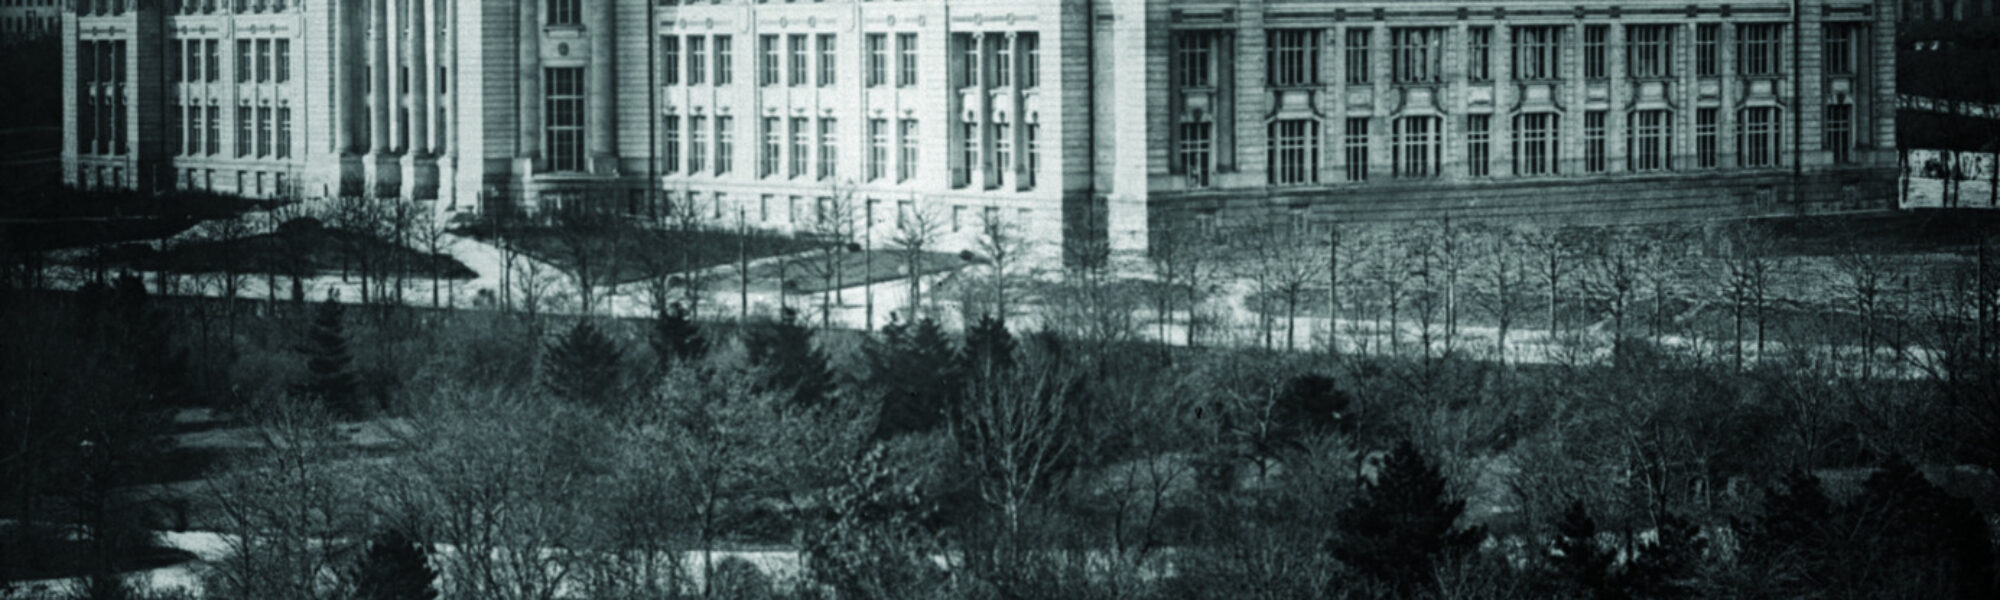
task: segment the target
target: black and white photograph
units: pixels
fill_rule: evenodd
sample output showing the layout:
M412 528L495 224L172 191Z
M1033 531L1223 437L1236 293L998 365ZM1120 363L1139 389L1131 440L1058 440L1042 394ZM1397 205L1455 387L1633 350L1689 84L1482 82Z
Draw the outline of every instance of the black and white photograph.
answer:
M2000 0L0 0L0 600L1993 600L2000 586Z

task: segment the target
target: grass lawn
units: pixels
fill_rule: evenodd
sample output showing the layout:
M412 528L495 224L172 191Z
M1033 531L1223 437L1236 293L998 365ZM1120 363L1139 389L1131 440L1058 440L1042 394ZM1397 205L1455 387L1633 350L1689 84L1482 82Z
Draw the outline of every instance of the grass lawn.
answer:
M12 195L7 202L0 202L0 250L40 251L155 239L173 236L205 220L231 217L258 206L256 202L207 193L174 193L155 196L126 192L96 192L72 190L53 185L44 185Z
M606 274L605 283L625 284L679 272L705 269L739 261L739 249L751 260L806 251L818 247L818 243L765 232L740 233L714 230L682 231L646 228L620 224L587 236L584 244L573 244L566 233L551 227L515 227L498 231L488 227L474 226L461 229L457 233L492 243L506 245L567 272L573 272L584 261L591 261Z
M127 244L112 249L103 259L113 265L125 265L138 270L182 272L217 272L232 269L245 273L287 273L295 271L310 274L338 271L352 262L342 257L362 252L373 253L385 265L409 264L413 275L468 280L477 274L448 255L434 255L346 231L318 226L316 221L299 220L283 226L275 233L252 235L229 241L203 241L179 244L160 252L146 244Z
M815 253L784 259L783 272L787 290L802 292L819 292L837 284L852 287L872 282L877 283L906 280L906 258L900 251L877 250L871 260L865 253L856 251L848 252L839 257L839 282L834 281L826 275L827 261L823 254ZM957 269L974 264L956 253L924 252L917 261L919 274L926 275ZM777 281L780 275L780 265L774 262L755 266L750 269L750 280L755 281Z

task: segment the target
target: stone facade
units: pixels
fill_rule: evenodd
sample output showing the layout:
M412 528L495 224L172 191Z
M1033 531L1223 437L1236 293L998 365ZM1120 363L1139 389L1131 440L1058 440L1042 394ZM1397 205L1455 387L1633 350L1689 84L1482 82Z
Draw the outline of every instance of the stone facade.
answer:
M983 222L1003 222L1049 249L1141 251L1166 231L1282 221L1301 223L1464 216L1613 221L1887 205L1894 174L1894 0L1602 1L1555 2L1058 0L756 1L539 0L495 3L466 0L75 0L65 13L65 181L78 186L160 190L189 187L266 197L382 196L432 200L445 211L534 209L579 204L661 220L669 213L725 226L811 232L842 213L867 226L850 231L882 245L902 222L929 221L945 251L970 247Z
M0 43L6 43L55 36L59 30L61 19L61 3L56 0L0 0Z

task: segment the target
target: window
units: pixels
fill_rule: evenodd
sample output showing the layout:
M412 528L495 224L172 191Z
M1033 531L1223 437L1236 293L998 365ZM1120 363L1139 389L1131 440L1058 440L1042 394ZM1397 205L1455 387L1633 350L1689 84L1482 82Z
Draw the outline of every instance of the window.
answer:
M1040 54L1038 33L1020 33L1017 37L1022 53L1022 80L1021 87L1026 88L1035 88L1039 86L1039 74Z
M583 142L584 100L583 67L551 68L545 70L544 113L545 156L548 168L553 171L581 171L583 167Z
M1607 169L1607 151L1606 147L1607 127L1607 111L1586 111L1584 115L1584 170L1588 173L1601 173Z
M1609 78L1607 52L1609 25L1588 25L1583 28L1584 68L1584 77L1589 80L1600 80Z
M1365 117L1346 118L1344 132L1344 151L1345 173L1347 181L1367 181L1369 166L1369 119Z
M819 34L817 40L819 59L817 86L830 86L835 84L837 69L835 34Z
M1272 87L1287 87L1313 85L1318 83L1318 30L1306 29L1273 29L1266 32L1267 37L1268 85Z
M797 196L789 196L786 208L786 222L795 224L800 222L800 213L803 202L803 197Z
M1514 28L1513 33L1513 74L1515 79L1535 81L1560 79L1560 42L1561 26L1529 26ZM1588 32L1590 28L1586 28L1586 70L1592 56L1597 57L1600 69L1602 65L1602 45L1597 46L1596 54L1592 54Z
M706 62L707 58L705 50L706 38L701 36L689 36L687 40L688 58L687 62L688 80L688 85L700 85L705 83Z
M883 85L886 75L886 35L879 33L871 33L866 36L865 41L866 57L865 85L872 87Z
M1696 25L1695 36L1695 63L1696 75L1700 77L1713 77L1719 75L1719 65L1718 50L1720 25L1713 23L1704 23Z
M897 36L898 68L897 87L907 87L916 85L917 77L917 33L899 33Z
M1853 162L1854 142L1852 128L1852 105L1825 105L1824 124L1824 148L1832 153L1833 162L1837 164L1845 164Z
M1696 114L1695 139L1697 168L1714 168L1719 165L1718 154L1718 125L1719 109L1715 108L1698 108Z
M680 36L662 36L659 41L661 67L660 84L664 86L674 86L679 85L679 76L681 67Z
M993 75L995 87L1009 87L1013 85L1014 53L1012 36L1001 34L988 34L996 40L996 46L993 53L994 65Z
M1780 47L1783 24L1745 24L1738 27L1738 75L1750 77L1759 77L1780 75L1782 70Z
M1491 115L1483 114L1467 115L1467 176L1482 177L1490 175L1490 158L1491 154L1490 137L1490 127Z
M211 83L219 81L220 67L219 51L220 47L219 40L206 40L206 63L205 68L206 80Z
M547 24L552 25L581 25L580 7L582 0L547 0Z
M277 39L275 43L275 67L277 83L289 83L291 76L290 39Z
M691 175L703 172L706 166L710 133L708 129L708 118L701 116L691 116L689 120L689 128L691 136L689 147L688 171Z
M758 84L765 86L776 85L779 80L779 35L761 35L759 39L759 57Z
M768 194L760 196L759 203L758 220L761 222L769 222L771 217L771 206L775 200L775 196Z
M197 82L204 80L202 65L203 61L202 40L188 40L184 58L186 64L184 74L184 80L188 82Z
M271 81L272 45L272 40L260 39L255 41L256 49L256 82L265 83Z
M1204 31L1183 31L1177 33L1177 45L1176 56L1178 83L1183 88L1206 88L1213 85L1215 52L1218 34Z
M1435 177L1441 173L1442 147L1442 119L1437 117L1405 117L1394 121L1394 176L1404 178L1418 178Z
M1468 57L1467 68L1468 78L1472 81L1488 81L1492 80L1491 65L1491 50L1493 29L1489 27L1475 27L1468 30Z
M256 155L261 158L271 156L273 118L272 109L268 107L258 107L257 112L257 142Z
M870 143L866 169L866 180L871 181L878 180L885 176L886 170L888 138L886 119L875 118L868 120L867 126Z
M1672 49L1672 25L1640 25L1627 27L1627 46L1628 78L1663 78L1672 76L1671 64L1674 56Z
M1832 23L1825 25L1823 58L1825 66L1824 71L1826 75L1854 75L1856 63L1855 50L1859 45L1857 39L1861 30L1859 24L1849 23Z
M914 180L919 157L919 151L917 138L918 130L917 120L911 119L901 119L899 123L899 137L900 159L898 167L898 182Z
M1344 62L1346 83L1354 85L1364 85L1370 83L1371 66L1369 60L1369 51L1371 42L1369 29L1351 28L1344 33Z
M1317 183L1318 150L1317 146L1318 122L1311 119L1287 119L1272 122L1269 126L1270 142L1268 176L1269 183L1273 185L1292 185Z
M1751 168L1778 166L1778 109L1771 107L1754 107L1744 109L1739 113L1737 122L1738 140L1737 154L1740 167Z
M1027 148L1027 168L1024 182L1025 188L1032 188L1037 185L1041 163L1040 159L1041 155L1039 141L1039 123L1027 123L1024 131Z
M1444 34L1445 30L1441 28L1400 28L1391 31L1393 55L1392 70L1393 79L1397 84L1438 82L1442 77L1442 59Z
M669 174L678 173L680 165L681 129L681 117L677 115L666 115L661 120L661 136L663 144L661 151L661 162L664 173Z
M762 144L758 162L758 177L768 177L777 174L780 170L781 149L784 141L783 120L776 117L767 117L762 120Z
M189 106L187 112L190 125L186 141L187 145L186 154L195 155L203 153L204 147L202 140L205 129L204 124L204 109L199 106Z
M207 108L208 129L207 134L207 155L218 155L222 152L220 148L221 130L221 116L219 107L211 106Z
M734 146L734 117L728 116L719 116L715 118L716 128L716 135L715 172L718 176L727 174L733 170Z
M956 34L954 38L960 50L962 59L959 71L959 87L969 87L980 85L981 81L980 38L970 34Z
M978 127L977 123L968 122L962 124L963 164L960 180L955 183L959 186L966 186L970 185L972 174L981 170L980 157L980 145Z
M952 231L956 232L961 230L963 225L965 209L964 205L953 205L951 213L951 222L950 226Z
M788 176L795 178L806 176L810 165L810 158L809 153L812 146L812 132L808 119L803 117L795 117L790 120L789 132L791 137L790 158Z
M250 83L253 72L253 53L251 40L237 40L236 46L237 58L236 65L237 83Z
M1211 170L1213 124L1209 122L1187 122L1179 124L1178 152L1180 165L1186 177L1188 187L1204 188L1209 186Z
M1628 115L1627 128L1627 170L1637 172L1672 170L1672 153L1670 145L1672 140L1672 114L1665 110L1639 110Z
M821 118L818 123L819 151L818 159L819 165L819 178L823 180L829 180L837 176L838 143L836 125L836 120L831 118Z
M993 177L988 183L988 188L1003 187L1015 168L1013 161L1014 157L1013 148L1014 144L1010 124L1004 123L993 123L993 140L994 154Z
M1515 148L1514 157L1516 176L1553 175L1558 172L1559 148L1558 132L1559 115L1555 113L1527 113L1515 116Z
M733 84L733 41L731 36L720 35L714 37L714 53L715 57L714 82L716 86L724 86Z
M239 158L248 157L252 150L253 126L252 117L252 109L248 107L239 107L236 117L237 129L238 134L235 143L235 156Z
M804 34L792 34L787 37L787 47L789 58L787 86L802 86L807 84L808 62L808 36Z

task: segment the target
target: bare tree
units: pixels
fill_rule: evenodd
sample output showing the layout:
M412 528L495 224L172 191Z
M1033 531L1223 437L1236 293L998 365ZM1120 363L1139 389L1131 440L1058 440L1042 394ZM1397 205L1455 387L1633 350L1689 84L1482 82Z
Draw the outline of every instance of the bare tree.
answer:
M1506 362L1508 353L1507 337L1520 312L1529 277L1529 259L1523 252L1525 245L1519 230L1505 226L1486 229L1470 249L1476 255L1473 298L1475 303L1494 319L1497 331L1495 349L1499 361Z
M1256 261L1256 284L1264 300L1261 312L1268 313L1270 298L1275 297L1284 301L1285 349L1295 350L1299 307L1315 284L1326 279L1329 263L1324 259L1326 252L1319 244L1321 238L1301 223L1272 222L1246 236L1250 241L1249 251ZM1266 340L1270 336L1267 327Z
M1564 282L1574 269L1571 263L1572 245L1559 229L1529 228L1522 233L1527 247L1534 252L1536 278L1543 288L1546 317L1547 338L1552 343L1558 338L1561 328L1558 318L1562 290Z
M908 312L913 318L920 312L925 254L928 248L938 240L943 224L929 205L912 202L907 214L899 213L894 233L889 242L900 254L908 281Z
M578 309L585 315L593 314L600 298L599 291L614 294L627 227L615 215L582 203L566 203L548 215L557 250L567 268L566 272L577 294Z
M1779 267L1779 260L1762 234L1746 227L1732 231L1723 257L1725 281L1720 290L1731 307L1735 361L1737 370L1742 369L1744 361L1744 331L1746 316L1756 328L1756 353L1760 358L1764 356L1765 336L1765 311L1771 294L1774 275Z
M1018 540L1026 510L1047 488L1074 445L1068 430L1075 408L1072 403L1077 381L1066 365L1046 356L1030 358L1041 364L1027 364L1001 373L991 369L976 375L969 384L952 430L964 449L966 459L979 474L980 497L1000 511L1009 539Z
M424 267L432 284L431 290L433 308L441 306L442 283L447 278L442 270L434 266L436 261L443 259L451 250L454 240L444 216L434 211L421 211L412 230L415 236L413 247L422 248L426 254ZM449 296L455 304L455 294ZM455 292L456 281L451 284Z
M1582 281L1586 293L1601 312L1611 319L1611 336L1614 352L1622 352L1632 297L1638 291L1641 266L1653 250L1646 240L1623 228L1601 232L1590 240L1591 259L1587 262L1587 276Z
M337 572L346 562L348 534L361 528L365 515L351 477L330 459L344 442L335 429L333 420L315 402L295 402L288 399L264 403L254 412L258 451L239 454L238 464L221 475L204 480L210 498L218 509L224 541L231 552L210 571L209 586L212 591L233 597L345 598Z
M988 262L987 274L980 283L978 294L969 294L962 308L966 311L966 322L976 321L979 312L988 312L1003 321L1009 320L1021 293L1018 287L1019 279L1026 276L1024 263L1031 244L1018 231L1019 224L1008 222L995 210L988 210L982 215L979 235L975 242L976 249ZM984 311L977 310L975 304L985 304Z
M838 304L844 304L841 294L845 284L845 262L855 238L857 203L855 196L855 185L851 182L831 184L827 195L818 199L810 231L819 250L818 260L808 263L821 280L821 328L831 327L831 309Z

